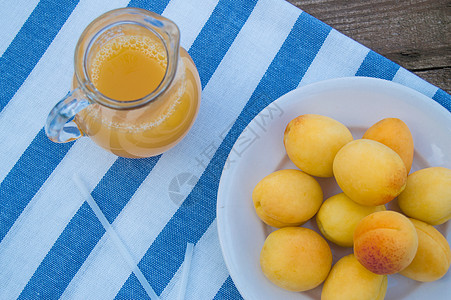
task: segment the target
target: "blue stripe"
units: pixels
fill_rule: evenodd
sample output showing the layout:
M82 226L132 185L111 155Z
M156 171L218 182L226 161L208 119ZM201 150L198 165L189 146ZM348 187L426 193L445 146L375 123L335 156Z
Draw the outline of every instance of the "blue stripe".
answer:
M137 278L134 273L131 273L130 277L128 279L138 284L134 284L128 288L125 292L121 289L119 293L116 295L115 299L120 300L130 300L139 299L141 300L146 299L150 299L150 298L147 294L142 286L139 282Z
M432 98L446 108L447 110L451 112L451 95L440 89L438 89Z
M219 291L217 293L214 298L214 300L233 299L243 299L243 298L238 291L235 286L230 276L229 276L221 287Z
M160 15L161 15L166 7L170 0L151 0L153 1L145 0L131 0L128 5L128 7L135 7L149 10Z
M216 216L216 198L219 181L223 166L234 143L246 126L263 108L282 95L296 88L329 33L331 28L303 12L298 19L284 43L235 123L223 141L196 185L183 203L155 240L139 263L139 267L155 289L158 295L162 292L182 263L184 258L184 252L187 242L196 243L200 239ZM117 296L117 299L129 298L129 291L137 292L139 283L135 277L130 276L124 284ZM312 27L312 22L316 23Z
M0 185L0 241L2 240L24 209L60 162L70 148L72 144L56 144L48 139L43 129L41 129L29 146L16 163L13 169L9 172Z
M105 232L99 221L87 203L84 202L57 240L29 281L19 297L23 299L35 299L43 296L47 299L59 298ZM113 222L148 175L158 161L160 156L143 159L134 159L118 158L99 183L91 194L105 215L109 222Z
M382 79L391 80L393 79L400 66L377 53L371 50L367 55L362 63L360 67L355 75L356 76L374 77Z
M57 1L59 0L41 0L35 8L16 36L0 58L0 113L22 85L37 63L49 46L80 0Z
M136 159L118 158L105 175L93 191L92 195L96 201L105 216L110 223L113 223L116 218L145 179L161 157L161 155L142 159Z
M220 1L214 10L211 16L198 36L191 47L189 53L193 60L198 70L201 80L202 88L204 88L215 71L246 20L252 11L257 1L254 0L250 1Z

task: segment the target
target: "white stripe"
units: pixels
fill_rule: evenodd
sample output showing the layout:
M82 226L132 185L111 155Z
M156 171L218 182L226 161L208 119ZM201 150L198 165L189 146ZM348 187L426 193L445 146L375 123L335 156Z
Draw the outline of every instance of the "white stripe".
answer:
M3 287L0 291L0 299L16 299L68 223L79 208L84 200L80 194L74 191L74 185L71 180L73 172L81 174L86 182L90 182L90 191L97 184L114 161L116 157L111 154L106 154L105 151L96 146L88 139L79 140L72 148L26 207L2 241L0 245L0 281Z
M299 85L301 86L318 81L334 78L352 76L356 73L369 51L369 49L342 34L336 30L332 29L313 61Z
M0 143L0 157L2 157L2 166L0 170L0 182L2 181L43 126L50 110L70 89L73 76L73 58L75 45L83 29L95 18L108 10L121 7L127 4L129 0L99 1L81 0L77 6L26 80L4 109L0 115L0 141L15 141L8 143Z
M13 40L36 6L40 0L15 0L13 1L0 1L0 13L1 11L0 26L1 29L0 34L0 56L2 56L4 52L8 47Z
M191 272L191 264L193 253L194 244L192 243L187 243L184 260L183 263L183 267L178 290L177 297L178 300L184 300L186 295L186 289L189 277L189 275Z
M177 205L172 202L168 194L168 183L180 173L188 172L199 178L205 168L197 165L196 158L201 157L202 152L212 145L217 147L222 139L222 135L240 112L252 94L266 70L283 43L300 13L294 6L271 1L260 1L257 5L204 90L202 104L197 121L187 137L172 151L165 153L141 186L117 218L113 225L127 246L139 261L177 209ZM70 299L75 297L113 299L132 271L121 259L113 244L105 234L91 253L64 293L63 298ZM230 103L225 111L219 103ZM207 127L203 124L213 124ZM187 155L180 156L179 152ZM236 72L230 70L241 70Z
M431 98L434 96L438 89L438 88L427 82L404 68L400 67L398 70L393 79L393 81L416 90L422 93Z
M217 223L215 219L209 227L202 237L195 246L194 252L185 299L213 299L229 275L228 271L224 262L219 242L217 231ZM172 279L160 296L161 299L171 300L176 298L179 287L183 265L182 265Z

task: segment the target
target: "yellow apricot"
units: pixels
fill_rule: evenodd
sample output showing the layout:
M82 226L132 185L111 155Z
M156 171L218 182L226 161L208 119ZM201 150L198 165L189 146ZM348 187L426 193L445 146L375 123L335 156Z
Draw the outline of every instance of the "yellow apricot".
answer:
M363 138L377 141L389 147L399 155L405 164L407 172L408 174L411 168L414 154L414 144L412 135L407 125L401 120L397 118L385 118L374 124L364 133Z
M319 177L333 177L333 172L332 166L334 158L339 149L347 143L353 140L352 134L346 126L339 122L331 118L325 116L313 114L304 114L290 121L285 130L283 139L285 148L288 156L293 163L301 170L311 175Z
M404 163L398 154L390 148L379 142L367 139L358 139L347 144L339 150L334 160L333 169L336 181L344 193L354 201L360 204L370 206L374 206L386 204L397 196L404 190L407 177L407 173Z

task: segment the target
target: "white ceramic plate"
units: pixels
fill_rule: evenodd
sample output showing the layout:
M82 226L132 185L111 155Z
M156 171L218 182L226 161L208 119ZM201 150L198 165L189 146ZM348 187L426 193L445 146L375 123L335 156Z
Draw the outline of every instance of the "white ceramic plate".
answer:
M288 122L299 115L309 113L320 114L331 117L345 124L351 131L355 139L360 138L368 127L385 117L398 117L409 126L413 136L415 147L414 161L411 172L430 166L440 166L451 168L451 115L448 111L431 99L411 89L389 81L370 78L354 77L329 80L313 84L294 90L279 98L257 115L240 136L230 154L221 178L218 193L217 212L218 232L224 258L231 276L237 288L245 299L320 299L322 285L310 291L299 293L286 291L273 284L262 274L259 263L259 255L266 237L274 229L261 222L254 211L251 196L253 188L265 176L279 169L295 168L286 155L283 144L283 132ZM447 294L451 283L451 271L441 279L430 283L420 283L406 278L400 275L390 275L386 299L449 299ZM341 191L333 179L318 179L323 189L325 199ZM334 263L343 256L352 252L352 248L341 248L330 243L333 253ZM451 238L450 222L437 227L450 242ZM319 232L313 220L303 225ZM386 206L390 209L398 210L395 199Z

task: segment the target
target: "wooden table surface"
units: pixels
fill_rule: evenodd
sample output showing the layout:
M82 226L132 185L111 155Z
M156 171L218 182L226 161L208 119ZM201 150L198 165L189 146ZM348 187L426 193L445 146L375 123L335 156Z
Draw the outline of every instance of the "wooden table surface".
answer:
M451 48L450 44L451 38L451 0L286 0L294 5L337 30L414 73L424 79L451 94Z

